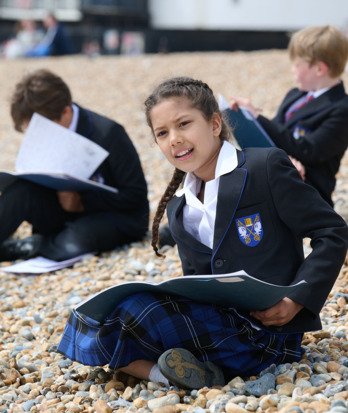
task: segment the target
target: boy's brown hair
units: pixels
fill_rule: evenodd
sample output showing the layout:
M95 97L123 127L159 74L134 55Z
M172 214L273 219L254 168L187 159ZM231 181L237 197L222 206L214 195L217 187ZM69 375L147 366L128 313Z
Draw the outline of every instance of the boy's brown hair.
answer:
M330 77L338 77L343 73L348 57L348 39L346 35L338 29L327 24L326 26L312 27L305 28L293 34L289 44L288 49L291 60L295 59L297 57L305 59L308 63L313 64L319 62L323 62L328 66Z
M51 120L55 121L60 119L65 107L70 106L72 102L71 92L66 84L60 77L45 69L39 69L23 77L21 81L16 85L11 100L11 114L16 131L22 132L24 123L29 121L35 112L40 114Z

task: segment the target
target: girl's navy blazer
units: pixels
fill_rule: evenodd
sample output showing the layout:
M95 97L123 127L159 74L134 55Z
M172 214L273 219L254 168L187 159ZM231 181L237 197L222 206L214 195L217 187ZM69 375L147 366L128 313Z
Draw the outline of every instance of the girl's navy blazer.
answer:
M305 306L291 322L284 326L275 328L278 332L302 332L321 328L319 313L337 277L346 255L348 242L348 230L345 221L324 201L316 190L303 182L284 151L276 148L250 148L238 153L239 165L234 171L220 177L216 217L213 250L198 241L183 228L182 211L185 204L185 196L175 197L168 203L167 211L170 230L177 244L185 275L202 274L220 274L244 270L250 275L267 282L282 285L289 285L303 280L307 282L299 292L288 297ZM304 260L303 241L305 237L311 238L312 253Z

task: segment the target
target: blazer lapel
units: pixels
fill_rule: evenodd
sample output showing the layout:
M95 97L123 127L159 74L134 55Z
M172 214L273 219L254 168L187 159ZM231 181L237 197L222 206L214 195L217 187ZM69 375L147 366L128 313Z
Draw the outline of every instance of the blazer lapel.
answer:
M329 100L327 96L323 96L326 94L324 94L313 100L298 110L293 113L293 114L287 123L287 125L289 125L296 124L299 120L304 119L317 113L321 111L327 107L332 105L333 104L330 99Z
M315 114L320 112L328 107L333 105L345 96L344 85L340 83L333 87L295 112L286 124L290 126L297 123L299 120L304 119ZM301 97L301 94L297 98Z
M296 91L286 98L282 103L279 109L279 111L285 118L285 114L292 104L293 104L305 94L307 92L303 92L299 90L296 90Z
M231 225L245 186L247 171L245 168L241 168L241 164L244 163L244 154L240 151L238 155L240 162L239 166L231 172L220 177L215 225L213 251L216 251L219 247L228 230Z

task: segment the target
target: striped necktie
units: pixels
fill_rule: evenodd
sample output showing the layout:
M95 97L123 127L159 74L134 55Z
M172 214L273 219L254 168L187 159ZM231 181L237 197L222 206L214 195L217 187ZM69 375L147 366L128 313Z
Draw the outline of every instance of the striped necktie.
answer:
M287 111L285 115L285 120L288 121L293 115L293 114L312 100L314 99L314 96L311 94L307 94L306 96L301 98L291 106L290 107Z

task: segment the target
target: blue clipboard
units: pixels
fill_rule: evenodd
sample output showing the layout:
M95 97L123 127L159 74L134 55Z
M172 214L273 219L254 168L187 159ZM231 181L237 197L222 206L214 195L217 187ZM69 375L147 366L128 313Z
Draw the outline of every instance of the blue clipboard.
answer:
M219 107L227 123L231 129L235 138L241 149L252 147L272 147L276 146L259 122L255 119L251 113L244 108L240 107L237 111L230 108L228 103L224 97L220 95L219 98Z

